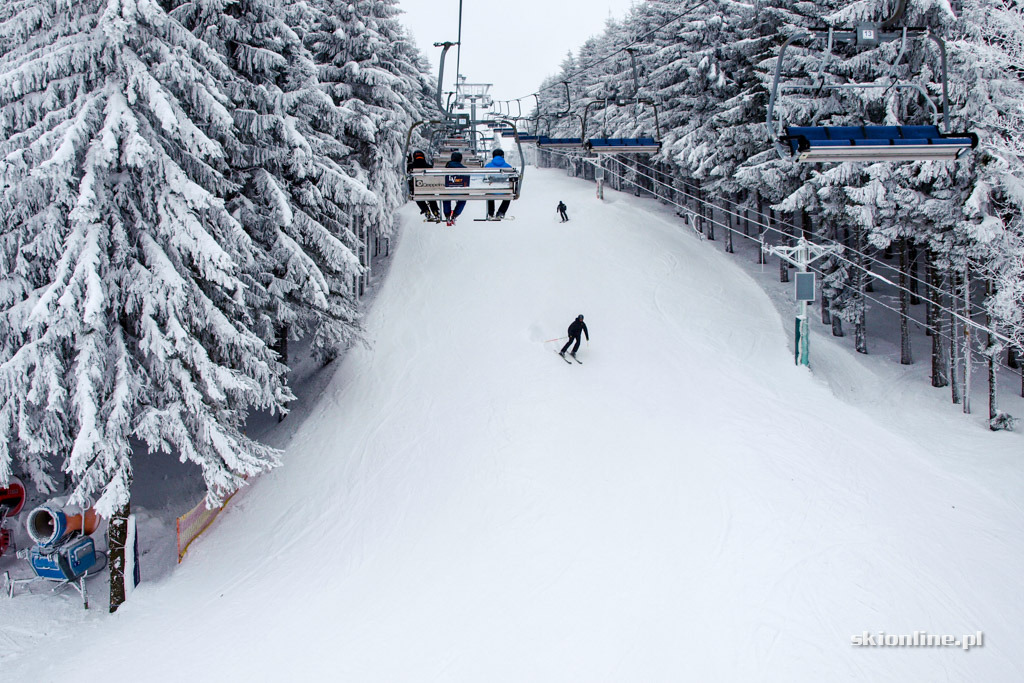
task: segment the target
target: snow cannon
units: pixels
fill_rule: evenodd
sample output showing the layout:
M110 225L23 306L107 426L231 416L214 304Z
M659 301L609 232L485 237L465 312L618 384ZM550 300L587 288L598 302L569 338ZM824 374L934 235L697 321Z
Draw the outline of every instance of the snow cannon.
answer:
M29 513L26 524L29 535L36 544L43 547L55 547L71 535L77 532L86 537L95 531L99 523L99 517L91 507L85 509L75 506L65 507L63 499L54 499L36 508Z
M96 553L94 541L90 536L99 526L99 517L91 507L66 506L64 499L57 498L33 509L26 520L26 527L30 536L35 543L28 555L31 567L39 578L61 581L75 581L83 577L86 573L102 564Z
M83 577L86 573L95 568L102 569L102 556L98 557L93 539L89 536L80 536L76 533L57 546L45 547L37 544L29 551L29 562L37 577L57 581L75 581Z
M26 488L19 478L12 476L6 486L0 486L0 556L2 556L9 546L11 541L10 531L3 527L7 518L17 516L23 508L26 498Z

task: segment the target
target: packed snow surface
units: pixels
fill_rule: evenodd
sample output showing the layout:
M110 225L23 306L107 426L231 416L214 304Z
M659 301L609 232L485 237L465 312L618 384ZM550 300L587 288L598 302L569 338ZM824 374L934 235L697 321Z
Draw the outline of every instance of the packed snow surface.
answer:
M253 483L197 543L179 569L157 581L145 582L117 615L83 611L70 599L38 619L13 624L0 601L0 667L9 681L107 680L186 681L242 680L651 682L658 681L1024 681L1024 535L1020 435L986 432L982 418L961 415L942 392L889 373L814 330L811 372L794 366L787 318L746 270L655 203L612 192L599 202L592 184L529 167L513 222L482 223L483 204L471 203L455 228L422 223L410 204L389 271L366 318L367 342L336 362L331 380L306 414L293 414L283 467ZM865 633L984 634L982 647L856 647L850 640ZM568 324L582 312L592 337L571 366L555 355ZM554 207L564 199L572 221L559 224Z

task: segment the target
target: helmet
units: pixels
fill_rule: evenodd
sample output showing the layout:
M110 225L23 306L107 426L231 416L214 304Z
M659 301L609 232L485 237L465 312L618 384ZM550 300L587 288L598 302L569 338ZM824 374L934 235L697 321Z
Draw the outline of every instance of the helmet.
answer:
M495 157L504 157L504 153L502 149L499 148L492 151L492 158Z
M425 153L421 150L417 150L413 152L413 158L416 159L422 158L425 159Z
M458 151L454 151L451 156L451 161L457 162L461 162L463 158L463 155Z
M578 320L582 320L584 319L584 315L583 314L579 314L577 318Z

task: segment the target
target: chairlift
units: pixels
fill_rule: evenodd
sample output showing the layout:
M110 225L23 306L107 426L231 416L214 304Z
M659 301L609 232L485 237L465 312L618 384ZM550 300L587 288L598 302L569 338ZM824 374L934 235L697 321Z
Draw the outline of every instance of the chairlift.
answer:
M591 106L601 103L605 104L605 118L610 103L616 106L625 106L633 103L646 105L652 107L655 117L655 129L657 137L617 138L602 137L586 139L584 146L588 151L598 154L655 154L661 151L660 133L660 125L657 107L653 101L636 98L629 99L621 98L613 101L607 100L596 100L589 103L584 110L583 125L583 137L586 138L586 123Z
M463 158L466 168L442 168L410 169L407 174L410 199L414 201L457 201L480 200L501 201L519 199L524 173L520 168L482 168L483 160L468 151ZM424 120L413 123L408 132L403 159L408 159L413 133L421 125L443 127L449 122ZM513 121L501 120L500 125L511 127L515 136L520 159L525 158ZM470 149L467 141L463 138L463 149ZM481 124L485 122L479 121L471 124ZM467 133L473 135L471 127ZM447 138L452 142L458 138Z
M774 146L781 158L796 162L891 161L952 160L977 147L978 137L974 132L950 132L946 48L941 38L924 28L905 28L890 30L902 14L905 3L901 3L893 16L879 24L863 23L852 29L823 28L806 30L790 37L782 46L777 59L767 111L767 126ZM842 90L859 88L881 88L891 91L912 90L922 97L932 111L932 125L789 126L775 120L774 111L781 91L803 91ZM853 44L858 47L875 47L882 42L902 40L898 56L890 68L889 81L885 83L825 83L825 69L833 56L832 47L838 42ZM940 57L941 91L941 110L921 84L899 82L895 76L895 69L906 53L909 40L930 39L938 48ZM800 41L814 42L825 41L826 49L818 72L809 83L781 83L782 68L787 48Z
M584 149L584 142L582 138L553 138L546 136L538 136L536 144L539 149L556 150L580 150Z
M581 137L552 137L549 135L538 135L536 142L538 150L577 151L582 151L584 147L584 139ZM569 115L579 119L582 127L584 119L578 115L571 114ZM549 122L548 127L548 132L551 132L551 125ZM519 136L520 141L523 136Z
M583 137L577 138L566 137L554 138L547 135L539 135L536 141L536 145L538 149L556 150L581 150L585 147ZM571 114L571 96L568 81L563 81L566 97L566 110L543 116L538 115L538 120L542 118L547 122L547 129L550 134L551 127L550 120L553 118L558 119L567 116L574 116L580 119L582 127L582 118L575 114Z

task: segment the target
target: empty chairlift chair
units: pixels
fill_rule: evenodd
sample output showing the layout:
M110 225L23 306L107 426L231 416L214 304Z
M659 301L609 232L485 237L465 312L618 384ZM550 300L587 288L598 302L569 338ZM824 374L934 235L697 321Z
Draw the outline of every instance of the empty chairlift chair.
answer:
M787 127L781 140L787 144L792 158L799 162L942 160L953 160L968 150L975 148L979 142L975 133L942 133L937 126L885 126Z
M633 138L615 137L596 137L587 139L584 145L587 150L596 154L655 154L661 151L661 142L655 137L637 137ZM603 104L606 118L609 105L624 106L631 104L644 105L653 108L655 123L655 132L660 138L660 127L657 108L653 101L636 98L622 98L614 101L606 100L596 100L589 103L585 109L583 119L584 138L586 133L586 126L590 108L597 104Z
M564 150L580 150L584 149L584 142L582 138L553 138L546 136L538 136L536 144L539 149Z
M940 38L925 29L906 28L895 31L886 30L893 20L880 24L863 24L854 29L824 29L808 31L791 37L783 44L778 56L768 105L767 124L776 149L782 158L805 163L854 161L861 162L943 160L954 160L978 145L978 136L971 132L950 132L945 45ZM785 125L774 117L781 91L802 91L814 94L859 88L881 88L897 93L903 90L911 90L931 109L934 125L885 126L881 125L835 126L799 126ZM893 75L885 82L857 83L832 83L825 79L825 67L831 61L833 44L837 42L853 43L858 47L873 47L882 42L903 40L897 63L907 51L910 39L931 39L939 49L942 100L940 109L920 84L900 82ZM828 46L817 74L807 82L781 84L781 76L784 59L788 46L800 40L825 40ZM895 63L891 68L890 75L895 73Z
M597 154L657 154L661 148L661 143L653 138L645 137L643 138L592 138L587 141L586 148L590 151Z

